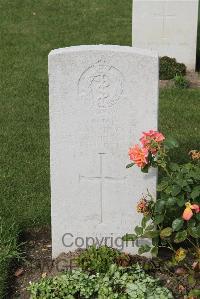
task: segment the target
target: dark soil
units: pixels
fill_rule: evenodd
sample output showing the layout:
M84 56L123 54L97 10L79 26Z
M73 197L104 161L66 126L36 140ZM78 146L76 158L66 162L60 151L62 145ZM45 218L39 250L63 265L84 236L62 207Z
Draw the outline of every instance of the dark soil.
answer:
M13 275L11 278L11 285L10 287L13 291L9 298L10 299L18 298L23 299L28 299L29 295L26 289L30 282L35 282L39 280L43 277L50 277L56 275L65 270L72 269L77 267L76 259L82 250L78 250L74 252L63 253L54 261L51 260L51 238L50 229L46 228L38 230L31 230L26 232L24 236L23 236L26 242L24 246L25 258L21 265L17 265L17 267L13 268ZM169 259L169 252L164 251L160 253L161 259L157 258L149 259L148 258L136 255L127 255L127 259L118 259L118 264L122 266L128 266L138 262L145 270L145 271L154 277L159 278L162 282L162 284L171 290L176 298L183 299L185 294L187 294L189 290L193 288L188 282L188 278L189 276L188 271L185 266L173 267L166 266L165 262L163 261ZM195 288L200 288L200 274L198 270L195 274L195 278L197 282ZM192 269L193 260L188 261L188 266Z

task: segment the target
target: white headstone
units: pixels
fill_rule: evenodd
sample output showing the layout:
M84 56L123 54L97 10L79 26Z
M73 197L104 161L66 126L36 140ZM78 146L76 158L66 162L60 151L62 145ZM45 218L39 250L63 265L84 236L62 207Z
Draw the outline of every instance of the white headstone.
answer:
M195 70L196 60L196 47L197 33L198 11L198 0L133 0L133 9L132 32L132 40L133 46L158 51L159 56L169 56L177 59L177 61L185 64L189 70Z
M53 258L57 257L60 253L91 245L94 241L98 244L104 244L128 251L137 251L137 248L127 249L121 238L126 232L132 232L134 228L140 221L141 217L136 211L137 202L148 189L154 192L156 187L156 172L146 175L140 172L139 168L126 169L126 164L130 162L127 153L130 146L137 142L142 132L151 129L156 129L157 125L158 83L158 59L157 55L148 51L129 47L101 45L97 46L80 46L54 50L49 55L50 124L51 178L52 226Z

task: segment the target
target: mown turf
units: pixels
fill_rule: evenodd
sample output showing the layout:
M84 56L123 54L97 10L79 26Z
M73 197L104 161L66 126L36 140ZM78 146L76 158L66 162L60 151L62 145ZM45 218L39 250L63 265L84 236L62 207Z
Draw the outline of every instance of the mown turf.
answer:
M46 0L41 1L25 0L6 1L0 0L0 7L1 12L0 21L2 35L0 59L2 67L1 72L2 79L0 92L1 104L0 116L1 156L1 187L4 215L13 215L24 225L49 222L49 147L48 124L48 91L47 56L51 49L70 45L104 43L121 44L130 44L131 38L131 1L81 0L68 1Z
M18 241L19 227L10 219L9 223L4 220L6 219L0 219L0 298L2 298L4 293L6 293L4 288L5 286L5 282L7 278L9 275L10 270L12 270L11 264L13 260L21 259L21 253L20 246L18 243ZM10 298L9 295L5 298Z
M71 45L90 44L100 44L98 43L131 45L131 0L39 0L0 0L0 24L1 36L0 59L1 84L0 89L0 142L1 146L0 157L0 217L3 217L3 221L9 225L14 221L23 229L29 226L40 225L50 223L50 198L49 175L48 94L47 56L52 49ZM7 258L2 263L0 258L0 297L2 297L3 283L6 273L6 266L11 259ZM15 234L7 232L8 240L12 240ZM0 239L0 244L4 243Z
M188 154L189 150L194 149L200 150L200 89L188 89L184 90L174 89L162 89L160 93L159 110L159 129L167 136L173 136L178 142L181 147L173 152L173 159L180 162L184 162L188 160Z
M17 236L17 232L7 230L5 226L10 225L14 222L22 229L32 226L50 224L50 197L49 174L49 145L47 56L51 49L73 45L86 44L110 44L131 45L131 0L14 0L0 0L0 24L1 36L0 59L0 75L1 79L0 88L0 143L1 147L0 156L0 215L4 223L4 230L7 235L8 244L0 240L0 245L9 246ZM185 160L188 149L198 147L199 130L200 91L167 91L161 92L160 111L160 127L164 133L172 133L180 141L181 149L176 155L180 161ZM0 299L2 295L6 270L10 258L6 258L0 265Z

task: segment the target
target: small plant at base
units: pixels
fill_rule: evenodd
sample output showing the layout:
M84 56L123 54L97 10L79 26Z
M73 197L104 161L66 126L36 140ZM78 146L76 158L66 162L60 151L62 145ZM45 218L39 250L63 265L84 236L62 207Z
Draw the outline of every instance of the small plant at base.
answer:
M131 298L140 299L144 298L149 299L173 299L172 293L166 288L161 286L159 280L153 278L146 274L138 265L128 268L117 267L116 265L111 265L107 273L98 273L92 274L85 273L81 270L76 270L51 278L45 278L36 283L31 283L28 289L31 295L29 299L49 299L58 298L63 299L83 298L115 299L127 299Z
M104 273L108 271L110 265L115 263L116 259L121 255L121 253L115 249L105 246L101 246L97 248L97 247L93 245L81 253L77 260L78 265L84 270L88 271L93 273L94 272Z
M184 89L189 88L190 83L188 79L181 75L176 75L173 80L174 82L175 87L177 88Z
M159 74L160 80L166 80L173 79L176 75L180 75L184 76L186 73L186 66L182 63L178 63L175 58L171 58L167 56L165 56L159 58L159 66L160 64L159 70Z

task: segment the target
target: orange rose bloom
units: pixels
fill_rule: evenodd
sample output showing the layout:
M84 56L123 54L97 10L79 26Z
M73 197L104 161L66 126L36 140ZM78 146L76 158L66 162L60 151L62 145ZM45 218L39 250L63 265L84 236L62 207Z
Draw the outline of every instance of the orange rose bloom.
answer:
M199 205L195 204L190 204L192 203L188 202L185 205L186 207L183 213L182 218L187 221L189 221L193 215L193 210L197 213L199 213L200 212L200 208Z
M158 148L157 144L163 142L165 138L163 134L159 132L152 130L148 131L150 132L143 132L143 134L140 140L144 148L146 148L151 151L151 153L155 155L157 152ZM152 147L152 142L157 143L153 146Z
M130 148L128 153L130 158L130 160L132 160L138 167L142 167L142 168L146 165L148 164L148 150L145 148L140 148L139 145L135 145L134 147Z

